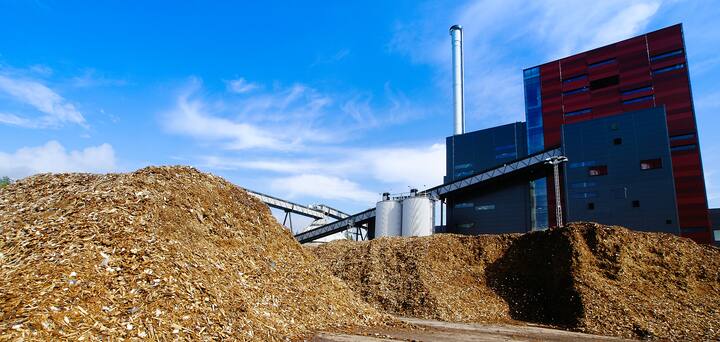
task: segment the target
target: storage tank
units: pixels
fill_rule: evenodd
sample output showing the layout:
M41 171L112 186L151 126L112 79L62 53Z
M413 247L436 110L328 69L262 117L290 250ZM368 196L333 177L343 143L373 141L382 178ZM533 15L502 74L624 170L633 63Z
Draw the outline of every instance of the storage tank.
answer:
M389 194L383 194L383 200L376 203L375 230L375 238L386 236L401 236L402 220L402 203L398 200L389 199Z
M434 216L433 203L431 199L425 196L415 196L413 197L408 197L402 201L402 236L425 236L432 235L434 223Z

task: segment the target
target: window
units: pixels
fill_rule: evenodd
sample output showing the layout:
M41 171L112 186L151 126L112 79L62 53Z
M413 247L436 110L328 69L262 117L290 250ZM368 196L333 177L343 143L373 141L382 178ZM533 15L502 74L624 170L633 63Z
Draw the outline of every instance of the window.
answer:
M456 209L471 208L475 205L471 202L468 202L464 203L458 203L454 205L455 210Z
M672 224L672 220L670 219L666 219L665 223L668 224Z
M504 145L495 147L494 150L497 151L509 150L513 150L515 149L515 145L514 144L510 144L508 145Z
M680 55L683 53L683 50L681 49L677 50L676 50L660 54L656 55L651 57L650 60L654 62L655 61L660 60L671 57L675 56Z
M619 125L616 123L614 123L610 125L610 129L614 131L618 130L619 129Z
M526 79L540 76L540 72L539 67L534 67L536 68L532 68L524 70L524 78Z
M602 165L598 166L588 167L588 175L591 176L601 176L606 175L608 174L608 170L606 165Z
M591 109L588 108L580 110L565 113L565 116L574 116L581 115L589 113L591 113Z
M616 62L616 60L615 58L612 58L608 59L593 63L588 65L588 69L589 67L590 69L605 65L612 64Z
M720 241L720 230L714 230L714 241Z
M574 94L583 93L588 91L588 87L581 87L583 88L579 88L564 92L563 91L563 96L573 95Z
M466 169L471 167L473 165L470 163L467 163L463 164L458 164L453 167L457 170L460 169Z
M589 166L593 166L597 164L597 162L595 161L584 161L582 162L574 162L570 163L569 167L571 168L575 168Z
M457 227L460 228L466 229L471 228L475 226L475 223L464 223L460 224L457 224Z
M656 159L642 160L640 163L640 169L643 170L659 169L662 168L662 160L659 158L654 158Z
M619 76L615 75L616 76L612 76L596 80L590 82L590 89L593 90L601 89L619 84Z
M638 200L633 200L632 203L632 207L636 208L640 207L640 201Z
M649 91L653 89L652 86L648 86L644 87L627 90L621 91L621 95L630 95L642 92Z
M585 192L573 193L572 196L574 198L581 199L594 198L598 197L598 192L594 191L587 191L589 192Z
M498 159L514 158L512 159L517 158L517 154L514 152L507 152L495 156L496 161Z
M580 76L576 76L568 78L563 80L563 83L568 83L576 81L581 80L587 79L587 75L578 75Z
M675 146L670 148L672 152L680 151L684 151L693 150L697 148L697 145L693 144L691 144L687 145Z
M613 141L613 145L621 145L622 143L622 138L614 138Z
M577 183L572 183L571 186L573 188L584 188L593 187L597 185L595 182L575 182Z
M682 64L678 64L671 66L667 67L654 70L653 70L652 74L655 75L664 73L675 70L684 68L685 67L684 63L680 63Z
M477 205L476 210L480 211L495 210L495 205L493 204L489 204L491 205L484 205L478 206Z
M669 137L670 141L674 141L690 139L695 138L695 134L685 134L683 135L679 135Z
M625 100L621 103L625 104L629 104L642 102L654 100L654 96L652 95L648 95L650 96L645 96L627 100Z
M589 202L588 204L587 202L587 209L590 210L594 210L595 208L595 204L593 202Z

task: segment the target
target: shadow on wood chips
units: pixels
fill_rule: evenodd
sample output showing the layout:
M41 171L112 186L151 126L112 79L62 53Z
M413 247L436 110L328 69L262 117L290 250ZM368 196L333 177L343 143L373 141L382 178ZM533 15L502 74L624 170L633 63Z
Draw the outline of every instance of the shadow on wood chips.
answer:
M716 340L720 335L720 250L668 234L636 232L620 227L605 226L593 223L575 223L566 228L523 234L468 236L441 234L419 238L383 238L366 242L337 241L312 248L325 265L375 307L396 314L423 318L465 322L496 322L519 321L545 324L588 333L631 338L652 338L678 340Z
M30 339L35 340L111 340L137 338L157 339L210 340L226 339L258 341L300 339L319 330L338 330L354 325L369 325L387 322L388 318L364 302L319 264L316 257L301 247L289 232L278 224L265 205L239 188L217 177L184 167L150 167L132 173L100 175L80 174L38 175L21 180L0 190L0 340Z

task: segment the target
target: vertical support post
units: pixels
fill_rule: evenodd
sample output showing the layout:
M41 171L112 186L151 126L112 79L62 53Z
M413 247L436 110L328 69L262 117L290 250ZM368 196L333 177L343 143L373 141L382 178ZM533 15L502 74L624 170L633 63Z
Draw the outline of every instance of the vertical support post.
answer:
M545 165L553 165L554 181L554 187L556 203L556 227L563 227L563 222L561 200L559 172L559 166L560 164L568 161L568 158L564 156L556 156L545 159Z
M559 163L555 163L557 164L553 164L554 172L555 197L556 201L556 219L558 228L563 226L563 221L561 203L560 193L559 172Z

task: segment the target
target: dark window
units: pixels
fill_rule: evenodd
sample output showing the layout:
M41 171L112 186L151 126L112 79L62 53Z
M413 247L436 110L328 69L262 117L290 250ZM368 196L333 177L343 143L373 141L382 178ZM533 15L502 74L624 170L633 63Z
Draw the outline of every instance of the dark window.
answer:
M598 166L588 167L588 175L591 176L598 176L607 175L608 173L608 169L606 165L602 165Z
M464 223L456 225L458 226L456 227L465 229L474 227L475 223Z
M632 207L636 207L634 208L640 207L640 201L638 200L633 200L632 203Z
M681 55L683 52L682 48L678 50L676 50L660 54L653 56L649 59L652 61L655 61L660 60L674 56Z
M587 209L590 210L594 210L595 208L595 204L592 202L591 202L587 204Z
M628 90L621 91L621 95L630 95L638 93L652 90L652 86L645 86L647 87L636 88Z
M671 151L684 151L693 150L697 148L697 145L693 144L691 144L687 145L677 146L671 147Z
M471 208L475 205L471 202L468 202L464 203L459 203L454 205L455 210L456 209Z
M695 134L694 133L692 134L688 134L672 136L670 137L670 141L674 141L690 139L695 138Z
M662 161L659 157L655 159L643 160L640 163L640 169L643 170L659 169L662 168Z
M591 113L591 109L590 108L586 108L581 110L569 112L565 113L565 116L574 116L581 115L589 113Z
M609 59L608 59L593 63L588 65L588 68L593 68L605 65L611 64L616 62L616 60L615 58L611 58Z
M683 233L696 233L705 232L709 231L706 228L702 227L681 227Z
M495 210L495 206L494 204L490 204L488 205L481 205L476 207L475 209L479 211L482 211Z
M574 162L570 163L570 168L575 168L589 166L593 166L597 164L597 162L595 161L584 161L580 162Z
M686 66L682 63L680 64L679 64L667 67L654 70L653 70L652 74L655 75L664 73L675 70L684 68Z
M571 186L573 188L585 188L597 186L595 182L574 182L576 183L572 183Z
M625 104L629 104L642 102L649 101L654 99L654 96L652 95L648 95L650 96L645 96L627 100L625 100L621 103Z
M670 219L668 219L664 222L667 224L672 224L672 220Z
M596 80L590 82L590 89L593 90L601 89L619 84L619 76L615 75L616 76L612 76Z
M590 198L594 198L598 197L598 192L594 191L587 191L589 192L585 192L573 193L572 196L573 198L582 199Z
M588 87L584 87L580 88L564 92L563 91L563 96L573 95L574 94L583 93L588 91Z
M622 138L614 138L613 140L613 144L616 145L621 145L622 143Z
M586 79L587 77L587 75L578 75L580 76L576 76L568 78L563 80L563 83L567 83L576 81Z
M514 158L517 158L517 154L514 152L507 152L495 156L496 161L498 159Z

